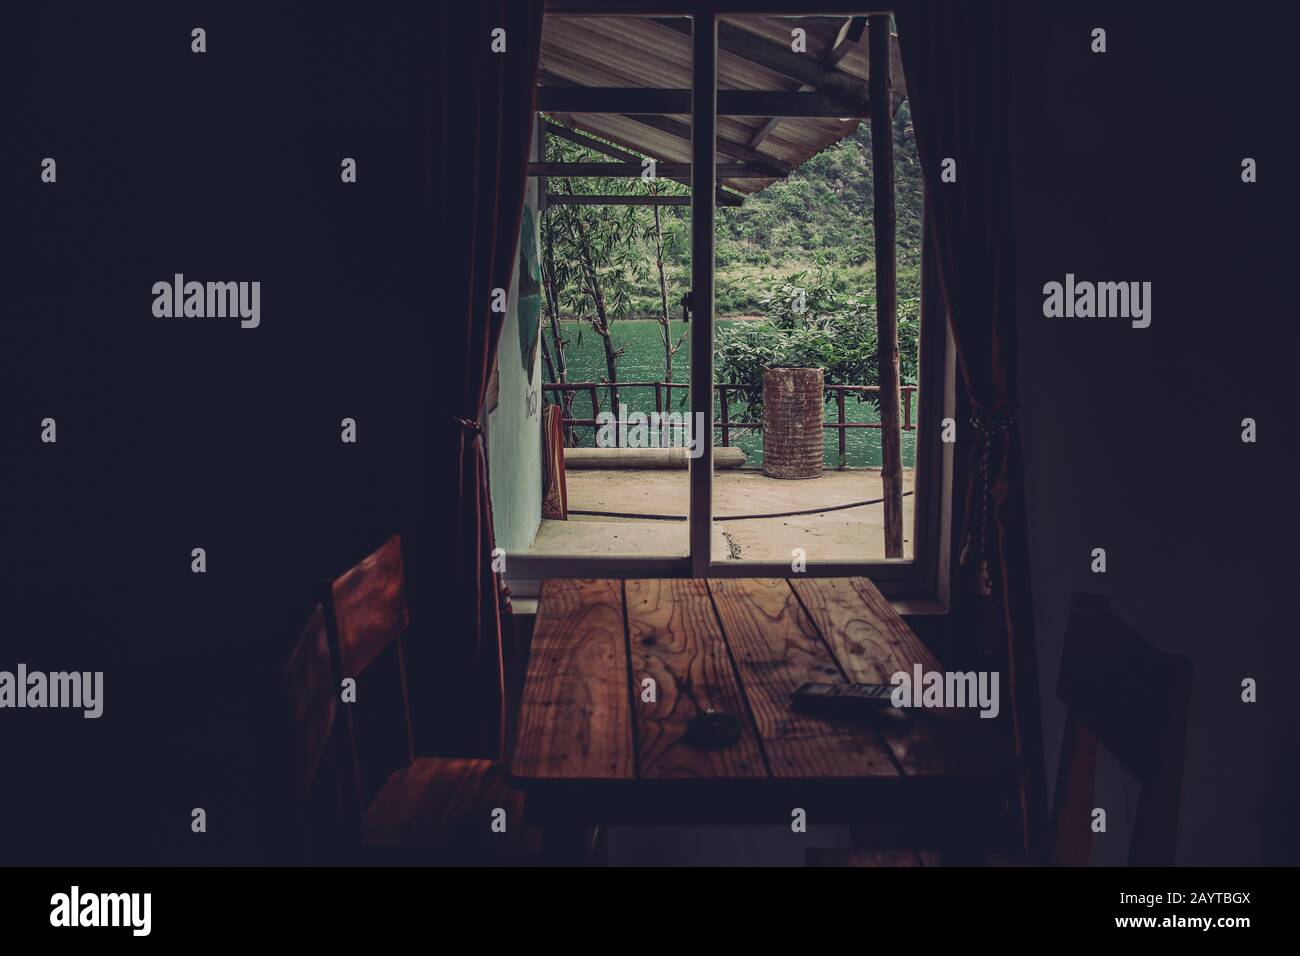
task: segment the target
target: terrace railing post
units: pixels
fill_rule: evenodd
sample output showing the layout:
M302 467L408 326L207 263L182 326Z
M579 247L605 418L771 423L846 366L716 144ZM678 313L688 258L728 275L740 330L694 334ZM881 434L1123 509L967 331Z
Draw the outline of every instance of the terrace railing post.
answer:
M673 384L668 386L668 392L667 396L668 406L668 411L673 411L676 407L672 402L672 394L677 389L682 388L686 388L686 403L690 404L690 393L689 386L681 385L677 384L677 382L673 382Z
M599 405L597 389L594 384L589 388L592 407L592 417L594 423L599 417ZM597 446L598 426L593 425L593 447Z
M721 442L723 447L729 446L729 437L730 433L729 422L728 390L726 385L719 385L718 390L720 394L721 426Z
M837 405L839 468L843 470L846 466L846 431L845 390L841 387L835 387Z
M913 430L912 419L912 400L916 390L915 386L908 386L903 389L904 399L904 419L903 430Z
M587 381L556 383L543 381L540 386L544 393L553 393L561 397L585 393L590 397L591 417L587 419L574 418L571 411L563 413L562 424L571 437L566 437L566 447L580 447L576 428L592 428L594 434L600 425L601 406L598 393L601 387L610 388L612 383ZM715 419L710 408L709 420L713 432L721 431L721 443L729 448L732 430L762 429L762 415L753 420L732 421L730 417L730 391L751 392L756 388L743 383L732 382L715 384L713 391L719 394L721 402L720 417ZM675 414L673 394L674 389L690 389L690 384L655 381L630 381L617 383L620 389L639 388L655 389L655 410L662 415ZM825 422L822 428L880 428L879 424L848 422L843 412L844 400L840 393L838 405L841 409L840 423ZM877 392L877 386L826 386L836 391ZM663 427L672 429L668 438L675 440L688 425L662 423ZM615 427L628 424L628 419L610 416ZM616 435L615 445L622 448L620 436ZM845 441L841 438L841 455Z

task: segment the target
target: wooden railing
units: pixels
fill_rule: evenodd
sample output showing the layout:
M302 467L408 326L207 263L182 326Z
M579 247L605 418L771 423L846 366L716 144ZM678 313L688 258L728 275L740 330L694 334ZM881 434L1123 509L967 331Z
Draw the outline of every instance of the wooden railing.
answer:
M569 393L585 393L589 395L592 410L590 419L567 417L563 419L566 435L571 436L573 427L595 427L603 423L597 421L600 410L599 389L622 391L629 388L653 388L655 395L655 412L664 413L665 397L671 410L673 390L689 389L689 383L656 382L591 382L543 383L542 389L560 396ZM824 421L823 428L837 430L839 453L842 461L845 455L847 430L853 428L881 429L880 422L846 422L846 393L879 393L879 385L824 385L824 393L833 394L837 415L835 421ZM728 393L758 391L763 386L734 383L714 384L719 397L720 418L714 420L715 430L721 435L721 446L729 446L733 429L754 429L763 427L761 421L730 421ZM918 390L918 385L905 385L900 387L903 417L902 430L909 431L917 428L912 420L912 394Z

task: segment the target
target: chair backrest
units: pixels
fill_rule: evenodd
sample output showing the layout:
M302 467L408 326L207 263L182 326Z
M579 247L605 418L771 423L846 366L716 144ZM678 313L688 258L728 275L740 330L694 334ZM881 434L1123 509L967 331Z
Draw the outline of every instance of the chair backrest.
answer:
M1141 792L1129 852L1130 865L1172 865L1175 856L1192 663L1187 656L1162 652L1113 614L1104 597L1077 593L1071 604L1057 691L1068 709L1053 809L1054 827L1053 862L1065 865L1090 864L1097 744L1103 745L1138 782Z
M415 759L405 664L404 637L409 621L400 537L394 536L355 566L321 585L325 624L333 650L338 688L346 679L355 681L356 701L343 703L344 718L340 723L343 774L351 779L358 811L368 804L391 772Z
M404 591L404 567L399 536L393 536L378 549L339 577L326 582L328 618L337 635L341 669L345 676L357 676L369 666L391 642L399 641L410 621Z
M305 799L312 788L329 745L337 709L337 690L323 606L317 602L282 669L282 677L287 696L295 761L293 782L298 798Z
M288 776L298 831L285 840L295 854L304 852L312 862L329 862L337 848L348 840L347 829L354 814L349 803L350 793L342 785L337 749L338 680L323 605L317 602L282 666L280 676L287 711L290 754Z

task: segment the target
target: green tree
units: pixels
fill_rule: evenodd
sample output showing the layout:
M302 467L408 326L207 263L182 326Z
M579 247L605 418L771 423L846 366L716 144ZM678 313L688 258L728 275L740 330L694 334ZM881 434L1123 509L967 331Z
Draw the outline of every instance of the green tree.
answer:
M624 350L614 343L614 322L634 311L634 301L652 279L651 266L658 286L657 318L662 330L667 381L672 381L672 358L684 342L685 335L673 343L670 327L668 250L676 245L678 234L665 229L658 204L647 206L549 204L542 218L544 282L551 319L552 343L558 355L565 345L558 326L562 315L573 315L587 322L603 343L606 367L605 380L613 385L618 379L618 360ZM550 193L571 197L598 195L683 195L686 188L669 181L622 177L558 177L548 180ZM558 137L547 137L546 159L550 162L580 162L609 161L607 156ZM618 411L618 390L611 386L609 393L611 409ZM562 363L557 357L553 367L558 370Z

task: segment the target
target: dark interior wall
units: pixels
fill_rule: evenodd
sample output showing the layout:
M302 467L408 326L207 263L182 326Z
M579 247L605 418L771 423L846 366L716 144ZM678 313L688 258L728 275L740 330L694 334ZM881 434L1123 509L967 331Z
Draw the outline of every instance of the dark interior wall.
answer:
M131 18L104 4L10 5L0 16L0 53L17 94L0 99L6 254L0 261L0 608L0 666L106 671L105 717L8 711L0 725L0 862L258 861L276 839L259 816L260 784L274 768L253 703L303 616L307 583L353 559L396 527L421 526L431 458L412 454L412 436L426 435L440 291L423 197L432 149L424 123L431 87L414 4L134 4ZM1287 180L1289 91L1276 85L1292 55L1269 4L1235 7L1230 19L1206 5L1050 4L1021 3L1016 28L1016 199L1023 354L1022 402L1046 730L1053 770L1062 717L1053 692L1067 597L1077 587L1109 593L1118 611L1159 644L1197 659L1182 838L1186 863L1295 862L1300 840L1287 812L1296 804L1295 434L1288 417L1293 351L1289 226L1297 188ZM1113 321L1042 318L1041 286L1069 271L1082 278L1153 281L1154 324L1143 331ZM198 279L263 281L262 328L244 331L228 320L154 320L150 286L177 271ZM1133 791L1108 769L1098 802L1118 809L1097 860L1119 862ZM337 425L345 414L359 420L361 442L343 447ZM1245 154L1259 159L1261 182L1243 186L1238 165ZM342 156L357 157L360 182L344 187L337 177ZM189 834L190 809L209 809L208 839ZM1260 703L1238 703L1242 676L1260 679ZM38 182L42 157L59 159L58 186ZM58 418L58 446L39 444L39 421ZM208 547L209 573L190 574L190 548ZM1092 27L1108 28L1109 53L1087 52ZM210 52L190 54L189 31L206 26ZM1259 444L1239 443L1243 416L1259 421ZM1106 576L1087 571L1092 547L1108 551Z
M430 184L433 87L419 4L228 3L55 4L8 7L0 16L7 77L2 113L5 250L0 345L0 607L0 668L105 671L105 714L94 722L72 713L5 711L0 722L5 766L0 794L0 861L257 861L268 843L260 813L281 758L269 750L260 704L281 656L305 620L309 588L316 577L338 572L396 530L420 526L431 491L424 457L439 290ZM261 327L243 330L236 319L163 319L152 316L152 284L178 273L195 280L261 281ZM57 419L58 444L41 445L39 422ZM208 835L189 833L195 806L208 811ZM191 548L207 550L207 574L190 573ZM343 156L358 161L356 185L339 180ZM40 183L40 162L57 159L57 184ZM340 442L342 418L357 420L357 444ZM207 53L191 53L192 28L207 29Z
M1291 84L1282 81L1295 54L1276 5L1045 3L1022 2L1016 24L1015 166L1023 420L1036 618L1050 771L1054 774L1064 716L1054 691L1069 594L1084 589L1110 596L1114 610L1163 649L1191 654L1195 662L1179 857L1188 864L1296 863L1300 848L1294 809L1300 797L1297 736L1296 439L1292 413L1295 353L1294 238L1297 186L1291 171ZM1137 330L1123 320L1044 318L1042 285L1070 273L1081 279L1151 281L1152 326ZM1137 792L1115 765L1102 764L1097 805L1109 809L1110 833L1094 838L1095 860L1122 864ZM1108 52L1089 52L1092 28L1107 29ZM1259 703L1241 702L1241 680L1259 681ZM1257 159L1259 182L1241 182L1241 159ZM1258 421L1258 443L1241 443L1243 417ZM1106 548L1107 573L1090 572L1092 548Z

